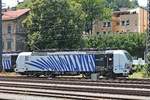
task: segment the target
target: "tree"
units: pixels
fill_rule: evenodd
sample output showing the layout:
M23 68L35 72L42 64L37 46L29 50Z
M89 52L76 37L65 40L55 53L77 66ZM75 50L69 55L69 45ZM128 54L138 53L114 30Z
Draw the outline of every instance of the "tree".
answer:
M128 33L124 34L112 34L104 35L88 36L90 37L83 39L87 42L84 42L88 44L85 44L86 48L98 48L105 49L109 48L114 49L123 49L128 51L134 56L140 57L144 57L145 45L145 35L144 33L138 34L140 33Z
M27 8L31 8L33 0L24 0L23 2L18 4L17 7L18 9Z
M68 0L35 0L31 8L31 13L25 21L24 24L25 26L28 30L28 43L31 49L33 50L37 48L40 49L59 48L59 49L70 48L78 48L80 45L81 37L83 29L83 14L82 10L78 10L81 8L80 5L74 4L73 2L69 2Z
M139 6L138 3L138 1L136 0L131 0L133 1L129 0L105 0L107 1L107 5L110 5L108 6L114 10L114 11L119 10L121 9L119 8L135 8Z
M132 0L130 6L132 8L134 8L139 7L138 0Z
M106 1L104 0L78 0L78 2L81 4L82 8L83 12L84 10L85 16L85 32L87 32L92 34L92 31L94 20L97 19L109 18L111 15L111 9L107 8L106 3Z

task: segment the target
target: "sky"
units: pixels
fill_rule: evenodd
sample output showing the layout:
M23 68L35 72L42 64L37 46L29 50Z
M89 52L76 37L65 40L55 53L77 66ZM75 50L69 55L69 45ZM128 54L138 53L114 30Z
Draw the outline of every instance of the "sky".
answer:
M6 4L2 6L9 7L7 6L11 7L15 6L17 3L17 1L18 1L22 2L23 0L2 0L3 4L4 3ZM146 6L147 0L138 0L138 3L139 1L140 6Z
M17 1L21 1L20 2L24 0L2 0L2 2L3 4L4 2L3 7L9 7L7 6L12 7L17 5Z
M147 0L138 0L140 6L146 6L147 4Z

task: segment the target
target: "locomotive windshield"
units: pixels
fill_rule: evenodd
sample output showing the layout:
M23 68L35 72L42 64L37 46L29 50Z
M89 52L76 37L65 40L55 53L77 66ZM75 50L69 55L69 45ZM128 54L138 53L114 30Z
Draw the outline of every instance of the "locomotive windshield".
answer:
M125 52L125 55L130 62L132 62L132 56L127 52Z

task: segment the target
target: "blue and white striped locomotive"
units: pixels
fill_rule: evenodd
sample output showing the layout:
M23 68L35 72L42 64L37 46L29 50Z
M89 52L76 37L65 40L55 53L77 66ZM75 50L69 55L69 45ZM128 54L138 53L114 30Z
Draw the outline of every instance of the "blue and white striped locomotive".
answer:
M132 68L132 59L130 55L127 51L121 50L108 50L104 51L80 51L60 52L23 52L19 54L17 59L16 62L16 67L15 71L18 73L25 75L37 75L35 76L44 75L49 75L76 74L81 74L90 75L93 73L99 73L99 75L107 76L118 75L127 75L131 72Z
M9 53L5 52L7 53L3 52L2 57L2 68L3 66L2 70L6 72L14 71L14 69L16 65L16 58L17 60L18 53Z

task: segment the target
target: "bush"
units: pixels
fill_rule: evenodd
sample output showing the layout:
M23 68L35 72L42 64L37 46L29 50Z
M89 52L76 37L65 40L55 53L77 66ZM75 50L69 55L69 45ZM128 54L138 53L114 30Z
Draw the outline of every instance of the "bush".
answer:
M146 46L145 45L145 34L143 33L130 33L118 34L108 33L110 34L102 35L89 36L85 38L84 39L84 40L86 44L86 48L97 48L104 49L109 48L122 49L126 50L133 56L135 56L139 58L144 57L144 51Z
M147 64L143 65L134 65L135 72L133 73L139 73L143 74L143 76L142 74L143 78L147 78L150 77L150 64Z
M145 75L145 77L150 77L150 64L146 64L148 65L145 65L144 69Z
M128 77L130 78L146 78L150 77L150 65L146 64L144 65L134 65L133 67L135 70L133 74Z
M133 68L135 72L139 72L143 70L145 65L133 65Z

